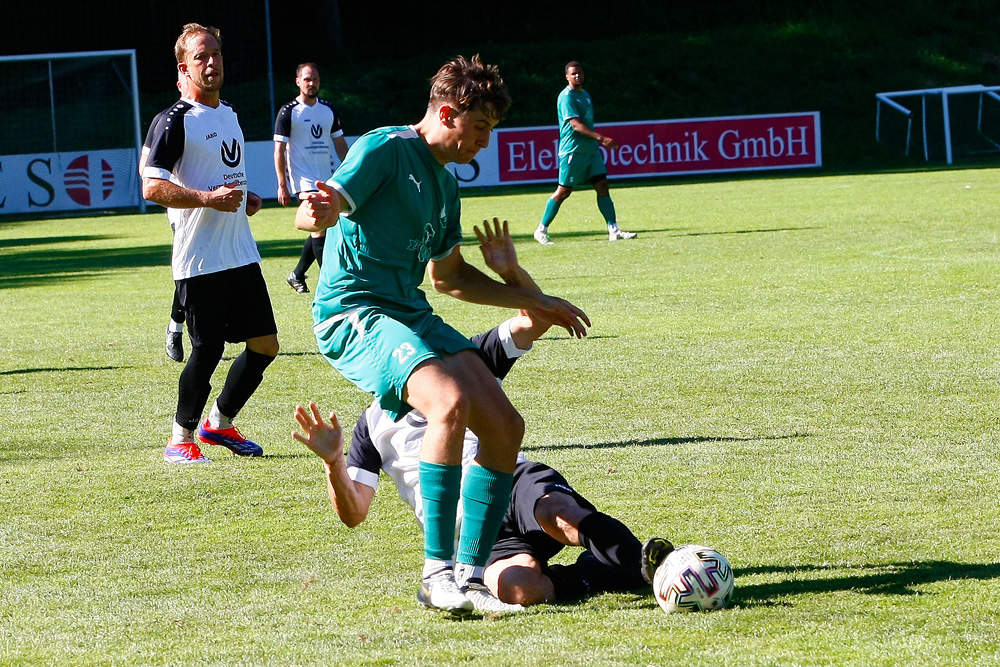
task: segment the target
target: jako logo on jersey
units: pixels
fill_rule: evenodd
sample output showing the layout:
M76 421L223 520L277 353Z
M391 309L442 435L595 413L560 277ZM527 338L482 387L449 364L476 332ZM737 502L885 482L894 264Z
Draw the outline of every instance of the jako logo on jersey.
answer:
M223 140L221 147L221 157L223 162L230 167L234 167L241 163L241 148L236 138L233 138L231 145L227 145Z
M314 139L320 139L323 135L323 130L322 126L318 124L311 125L311 133Z
M419 194L421 191L421 183L415 178L413 174L409 174L409 180L411 180L415 185Z
M74 202L83 206L91 206L92 202L91 173L88 155L82 155L73 160L68 166L64 174L64 185L69 196ZM107 200L111 194L115 183L114 171L106 160L101 159L100 176L100 182L96 183L98 177L95 173L95 186L100 186L100 191L103 201Z

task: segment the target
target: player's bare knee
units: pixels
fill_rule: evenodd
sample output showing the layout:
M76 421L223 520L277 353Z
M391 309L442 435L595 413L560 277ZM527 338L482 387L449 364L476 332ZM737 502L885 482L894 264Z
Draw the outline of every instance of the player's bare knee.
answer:
M507 441L512 443L516 443L518 450L525 434L525 425L523 417L516 410L512 410L506 417L504 424L503 431L505 433Z
M277 336L265 336L247 340L247 349L253 352L267 356L274 357L278 355L280 348L278 341Z
M457 391L442 391L433 403L434 407L430 414L425 415L429 421L436 422L451 431L460 430L464 431L469 422L470 404L468 397Z
M555 597L554 587L550 579L542 573L540 564L526 554L518 554L512 558L495 564L487 569L486 577L488 586L500 600L512 604L532 605L552 601Z

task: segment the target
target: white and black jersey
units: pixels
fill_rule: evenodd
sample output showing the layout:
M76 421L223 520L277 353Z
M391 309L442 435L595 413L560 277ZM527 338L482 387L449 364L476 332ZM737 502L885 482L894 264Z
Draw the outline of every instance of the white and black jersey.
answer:
M315 181L326 181L333 172L333 158L335 154L333 139L344 135L338 114L330 102L320 99L312 106L296 98L281 108L275 120L274 141L285 144L290 189L292 194L315 189Z
M149 126L141 151L140 163L144 165L148 159L152 144L155 138L161 130L156 129L158 125L163 123L173 106L160 112L154 117ZM179 210L167 208L167 217L172 231L175 229ZM170 180L176 184L176 180L171 173Z
M234 182L245 192L247 187L244 138L235 113L225 101L215 108L182 98L170 108L160 122L153 125L148 158L143 173L144 178L170 180L187 189L209 191ZM173 218L175 225L172 261L173 276L176 281L260 262L260 256L249 226L245 197L239 209L233 213L217 211L208 207L178 209Z
M420 447L428 424L422 414L413 410L395 422L385 414L375 400L360 416L353 431L350 448L346 456L348 473L352 480L377 490L380 471L384 471L396 486L401 498L414 508L417 520L423 526L422 502L419 491L418 471ZM472 339L479 347L490 370L500 382L504 379L516 360L530 349L519 349L510 335L510 319L486 333ZM464 469L472 462L478 452L478 437L466 429L463 451L462 464ZM461 523L461 505L457 517L457 528ZM518 462L525 461L523 455L518 454Z

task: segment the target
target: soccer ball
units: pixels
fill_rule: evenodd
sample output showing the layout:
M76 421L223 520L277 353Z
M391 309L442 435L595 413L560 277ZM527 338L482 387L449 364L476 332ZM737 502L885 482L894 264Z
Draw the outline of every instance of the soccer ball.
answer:
M701 545L685 545L677 548L668 555L656 570L653 583L654 594L661 608L668 613L691 611L705 611L722 609L730 602L734 588L734 577L731 566L727 559L714 549Z

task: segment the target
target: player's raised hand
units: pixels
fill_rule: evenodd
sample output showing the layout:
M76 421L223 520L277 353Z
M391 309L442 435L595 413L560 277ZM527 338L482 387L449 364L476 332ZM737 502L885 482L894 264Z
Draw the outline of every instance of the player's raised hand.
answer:
M343 450L343 431L335 412L330 412L329 423L325 422L315 401L309 403L309 413L302 405L297 405L295 411L295 417L305 433L292 432L292 437L304 444L326 462L330 464L342 463L344 459Z
M487 220L483 220L483 231L476 225L474 230L480 242L480 249L487 267L503 277L518 267L518 261L512 238L509 231L508 221L504 220L501 224L498 218L493 218L492 224Z
M215 210L226 212L234 212L238 211L242 203L244 196L243 190L239 188L239 181L233 181L222 186L210 192L206 198L206 206Z
M539 305L528 310L532 316L536 316L564 329L573 337L580 338L587 337L587 327L592 326L586 313L571 303L563 299L539 293Z

